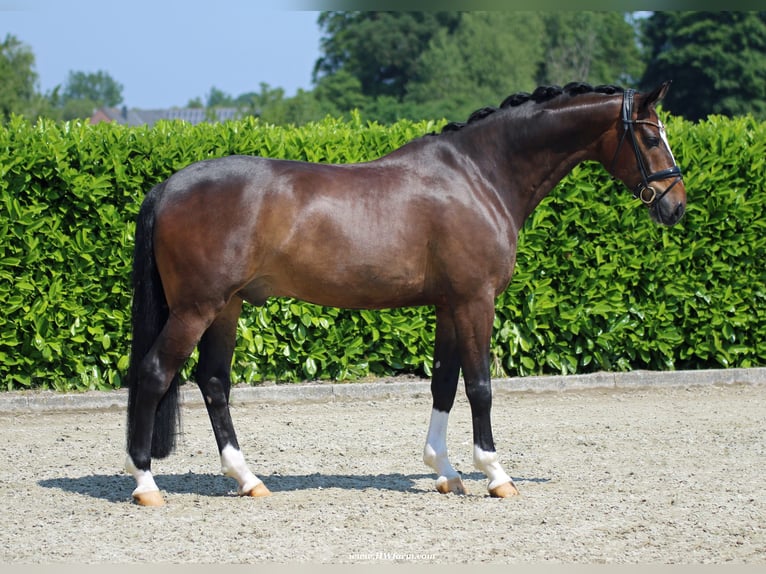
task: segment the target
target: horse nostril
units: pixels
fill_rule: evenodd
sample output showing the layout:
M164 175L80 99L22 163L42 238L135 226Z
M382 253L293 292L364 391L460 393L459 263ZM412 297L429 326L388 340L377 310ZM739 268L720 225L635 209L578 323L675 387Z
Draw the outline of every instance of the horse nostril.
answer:
M675 212L674 210L675 220L678 221L684 215L685 211L685 205L681 202L679 202L676 207Z

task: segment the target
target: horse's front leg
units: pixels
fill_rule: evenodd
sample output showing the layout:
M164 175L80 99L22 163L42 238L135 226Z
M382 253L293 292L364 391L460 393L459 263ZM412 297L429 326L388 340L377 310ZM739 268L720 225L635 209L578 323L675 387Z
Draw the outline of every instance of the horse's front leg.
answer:
M502 468L495 447L491 425L491 412L492 398L489 361L490 357L490 343L494 313L494 301L491 297L488 301L476 301L455 309L455 323L466 391L470 405L472 416L474 443L473 458L475 467L481 471L489 478L488 489L492 496L502 498L520 494L512 480Z
M448 418L454 402L459 378L460 366L454 324L450 309L436 308L436 332L431 386L433 405L423 458L425 463L437 473L436 489L442 493L466 494L466 489L458 472L449 461L446 438Z

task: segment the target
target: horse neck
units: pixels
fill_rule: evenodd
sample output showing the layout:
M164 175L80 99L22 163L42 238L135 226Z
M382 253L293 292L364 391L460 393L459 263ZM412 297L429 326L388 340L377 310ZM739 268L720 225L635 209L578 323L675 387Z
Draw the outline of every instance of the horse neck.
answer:
M461 149L470 156L504 202L514 219L518 230L540 201L578 164L587 160L599 161L606 166L610 158L605 158L603 140L619 119L619 98L605 99L604 95L583 96L570 100L573 104L559 106L529 103L529 110L518 111L512 110L496 112L497 118L485 118L485 125L467 126L457 133L462 140Z

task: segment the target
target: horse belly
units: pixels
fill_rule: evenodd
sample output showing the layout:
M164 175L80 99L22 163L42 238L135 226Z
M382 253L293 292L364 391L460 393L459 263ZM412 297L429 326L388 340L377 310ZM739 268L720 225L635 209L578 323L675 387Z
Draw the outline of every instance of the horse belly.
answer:
M367 255L361 250L342 250L333 254L327 253L323 247L313 254L306 252L296 255L285 254L272 262L274 271L266 270L269 295L292 297L319 305L346 308L389 308L426 303L425 275L421 265L415 261L403 262L392 253L378 253L374 258Z

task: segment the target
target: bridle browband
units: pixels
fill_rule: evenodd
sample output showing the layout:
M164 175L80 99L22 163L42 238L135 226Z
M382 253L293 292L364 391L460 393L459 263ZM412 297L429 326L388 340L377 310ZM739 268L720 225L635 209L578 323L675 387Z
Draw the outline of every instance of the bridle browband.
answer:
M638 144L635 129L636 124L647 124L656 127L663 134L665 128L660 124L646 120L632 120L635 89L627 89L623 92L622 115L623 133L611 164L613 169L625 138L629 134L632 143L642 180L632 191L634 197L640 199L646 206L651 207L665 196L683 177L680 169L677 165L648 175ZM674 182L658 195L657 190L650 183L656 181L670 178L675 177ZM663 142L667 147L667 142L663 136ZM668 152L673 155L668 147Z

